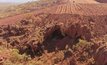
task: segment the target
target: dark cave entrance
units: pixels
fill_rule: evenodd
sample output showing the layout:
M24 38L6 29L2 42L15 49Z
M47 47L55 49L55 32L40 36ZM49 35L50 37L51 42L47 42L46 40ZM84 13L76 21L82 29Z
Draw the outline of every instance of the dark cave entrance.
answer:
M64 32L62 32L60 27L59 26L55 26L53 31L53 28L50 33L52 34L49 34L45 40L45 42L48 41L46 42L51 41L55 41L60 40L67 36Z
M59 28L57 29L51 34L50 39L50 40L54 40L52 41L63 39L65 37L62 33Z
M51 30L53 31L47 38L44 42L45 51L46 50L48 50L48 52L52 52L55 51L56 47L57 40L58 41L59 41L65 38L67 35L63 33L60 29L61 28L56 28L55 30Z

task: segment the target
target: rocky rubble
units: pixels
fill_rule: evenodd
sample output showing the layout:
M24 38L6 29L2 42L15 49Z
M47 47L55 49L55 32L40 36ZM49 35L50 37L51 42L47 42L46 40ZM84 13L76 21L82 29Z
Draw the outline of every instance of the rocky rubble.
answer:
M98 42L93 42L92 38L93 39L99 37L99 38L107 34L107 29L106 22L107 16L82 16L78 15L60 14L40 14L38 15L39 19L36 18L23 20L19 22L19 23L15 25L1 26L0 29L0 39L5 41L8 48L9 47L16 48L20 51L20 55L21 54L25 53L29 55L33 58L42 58L39 60L47 59L45 64L48 64L49 62L49 65L55 64L60 65L94 65L92 64L99 65L106 65L107 61L106 60L106 54L107 50L105 43L97 44L96 43ZM46 55L50 55L48 57L53 58L49 60L46 57ZM61 53L62 57L59 57L59 60L57 59L58 58L57 54L60 55ZM53 56L53 55L57 55L55 56ZM86 41L81 41L84 40ZM3 43L2 41L1 43ZM103 46L104 44L105 46ZM51 53L52 55L51 57ZM55 58L53 57L57 57ZM80 40L81 39L83 40Z

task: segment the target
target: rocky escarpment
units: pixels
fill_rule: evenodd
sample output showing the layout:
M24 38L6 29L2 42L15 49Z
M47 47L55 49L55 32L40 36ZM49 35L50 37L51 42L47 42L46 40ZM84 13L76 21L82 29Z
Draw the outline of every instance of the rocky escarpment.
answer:
M9 47L11 47L19 49L20 53L20 54L27 53L29 56L30 54L32 58L37 57L45 57L44 54L46 53L50 53L54 54L54 52L61 51L65 54L63 59L59 61L55 62L60 65L62 65L62 63L67 63L67 65L73 64L78 65L82 62L84 62L89 63L84 65L91 65L95 62L92 61L94 58L96 65L100 64L99 63L99 58L105 59L105 62L101 61L102 65L105 65L106 63L106 58L104 58L105 56L102 52L106 53L106 51L105 47L103 51L102 51L98 49L100 46L100 45L97 47L93 47L93 43L93 39L102 37L107 34L107 25L106 20L107 22L107 16L105 15L101 15L97 16L93 15L94 16L89 16L73 14L48 14L42 13L44 14L39 14L36 16L32 18L32 17L27 20L21 20L20 23L19 23L15 25L1 26L0 29L0 38L1 40L6 42L6 46ZM88 41L90 43L80 46L82 45L77 44L80 42L80 39ZM98 53L100 54L96 56L98 57L94 57L93 58L94 54L96 54ZM83 56L85 55L83 54L89 54L87 55ZM66 50L67 49L66 53L64 50ZM98 46L96 45L94 45L94 46ZM86 43L88 42L83 42ZM76 47L73 46L75 45ZM70 49L72 50L67 50ZM79 47L77 46L79 45ZM92 52L93 50L94 52ZM95 51L96 53L94 53ZM94 48L91 48L92 47ZM66 57L67 56L69 57ZM91 60L88 60L89 59Z

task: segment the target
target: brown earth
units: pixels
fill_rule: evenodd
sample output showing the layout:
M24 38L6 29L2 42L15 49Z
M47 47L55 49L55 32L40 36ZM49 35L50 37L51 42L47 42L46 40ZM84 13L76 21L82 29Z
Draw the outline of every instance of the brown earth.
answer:
M107 53L107 36L106 38L107 30L107 11L106 13L107 8L107 4L103 4L99 3L95 4L91 3L92 4L86 3L79 3L83 1L80 0L79 2L78 0L71 2L71 0L62 0L64 1L60 1L60 4L43 9L34 11L34 12L23 14L7 18L3 19L0 20L0 26L1 24L0 31L0 38L1 40L6 42L8 48L9 47L16 48L20 51L19 53L21 54L26 53L26 54L31 56L35 61L42 61L43 64L39 64L42 65L54 65L52 64L61 65L106 65L107 63L107 57L106 59ZM85 2L90 2L87 0L85 0ZM78 3L74 3L77 1L78 1ZM2 57L0 58L1 60L2 58ZM1 44L3 43L2 41Z
M36 1L20 4L22 3L13 3L16 4L8 7L5 7L5 5L1 6L2 5L1 3L0 7L2 7L0 10L0 19L8 17L15 16L17 15L26 13L31 12L36 10L43 9L47 7L54 6L52 5L58 4L57 1L58 0L46 0L48 1L44 0L39 0L41 1ZM6 6L8 4L7 2ZM3 7L4 7L4 8L3 9Z
M75 4L70 4L64 3L66 4L62 4L50 7L40 10L37 10L31 13L23 14L10 17L4 19L0 19L0 25L5 25L18 22L19 21L24 18L26 18L24 17L29 15L27 14L33 14L35 16L39 15L37 14L40 13L45 13L49 14L47 13L52 14L77 14L89 16L90 15L97 15L95 16L100 15L106 15L107 14L106 9L107 11L107 4L99 4L101 5L97 4L79 4L73 3ZM8 22L10 23L7 23Z

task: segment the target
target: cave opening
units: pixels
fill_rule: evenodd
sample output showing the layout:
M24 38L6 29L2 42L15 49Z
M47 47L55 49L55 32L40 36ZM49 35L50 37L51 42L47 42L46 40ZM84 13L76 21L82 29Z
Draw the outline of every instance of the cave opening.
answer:
M54 30L53 31L44 42L45 51L46 49L48 52L52 52L56 50L56 45L58 40L59 41L65 38L66 37L65 33L64 35L60 28L57 28Z
M57 29L52 33L50 38L52 42L53 41L63 39L65 37L62 33L59 28Z

